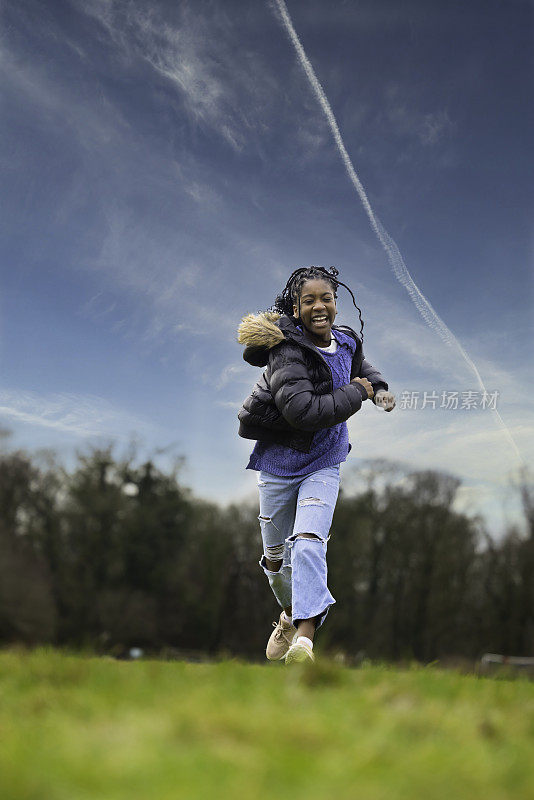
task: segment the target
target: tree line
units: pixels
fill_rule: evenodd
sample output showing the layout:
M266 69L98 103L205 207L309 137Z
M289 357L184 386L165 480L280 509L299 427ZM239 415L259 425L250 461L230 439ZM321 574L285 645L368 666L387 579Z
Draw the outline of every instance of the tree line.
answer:
M17 449L0 454L0 643L43 643L84 648L121 655L134 645L154 654L177 653L233 654L261 660L272 621L280 613L258 562L262 551L256 501L223 507L194 496L181 480L181 464L165 471L157 467L153 458L138 464L134 455L118 458L110 445L79 454L72 470ZM519 487L525 516L525 532L512 527L496 540L489 536L480 518L471 518L451 508L461 482L455 477L435 471L407 472L399 482L386 461L372 464L362 491L349 495L341 491L334 517L328 551L329 585L336 600L318 640L326 650L389 660L416 659L425 662L451 657L476 658L485 651L534 656L534 488L526 476Z

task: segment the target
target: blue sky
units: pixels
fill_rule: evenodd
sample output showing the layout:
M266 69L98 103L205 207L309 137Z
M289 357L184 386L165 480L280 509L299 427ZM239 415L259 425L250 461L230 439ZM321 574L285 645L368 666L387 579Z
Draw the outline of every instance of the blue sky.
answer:
M261 373L243 362L235 331L242 315L269 307L294 268L311 264L336 265L355 293L364 318L364 353L387 379L399 405L390 415L368 404L348 423L353 447L345 471L367 458L388 458L416 469L441 469L463 479L457 509L483 514L493 533L519 512L510 484L520 462L493 413L487 409L400 408L401 392L480 391L474 374L456 348L447 346L428 326L393 273L350 182L324 116L273 4L258 1L132 2L85 0L40 3L19 0L2 5L2 237L0 321L0 425L12 431L11 444L34 449L53 446L67 463L76 449L114 439L120 452L134 435L145 452L158 448L187 457L183 478L199 494L223 502L255 495L255 475L244 470L252 444L237 437L237 410ZM375 211L398 246L414 281L474 362L488 390L499 392L497 408L526 463L534 450L532 339L533 335L531 116L531 23L529 2L393 0L289 0L286 8L333 109L347 150ZM360 328L348 294L341 289L337 321Z

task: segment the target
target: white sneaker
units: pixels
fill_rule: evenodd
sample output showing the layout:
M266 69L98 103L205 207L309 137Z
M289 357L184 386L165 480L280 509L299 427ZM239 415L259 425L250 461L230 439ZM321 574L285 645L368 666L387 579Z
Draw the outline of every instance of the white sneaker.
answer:
M306 642L300 641L291 644L286 654L285 659L286 664L309 661L314 662L315 660L313 650Z
M279 622L272 623L275 628L268 641L266 649L266 657L270 660L281 660L287 652L296 634L296 628L290 622L286 622L283 611L281 612Z

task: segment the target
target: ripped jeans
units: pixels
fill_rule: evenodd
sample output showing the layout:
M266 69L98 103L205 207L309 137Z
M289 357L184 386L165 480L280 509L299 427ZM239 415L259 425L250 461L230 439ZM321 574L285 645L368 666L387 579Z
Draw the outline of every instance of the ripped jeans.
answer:
M259 562L265 573L275 597L282 608L292 607L292 619L294 626L300 620L318 617L316 629L324 622L329 608L335 601L327 586L327 569L326 556L329 533L339 489L339 465L318 470L307 475L295 477L279 477L261 470L257 475L260 503L260 522L264 553ZM266 565L265 558L271 561L284 560L279 571L270 571ZM303 533L314 534L313 538L298 537Z

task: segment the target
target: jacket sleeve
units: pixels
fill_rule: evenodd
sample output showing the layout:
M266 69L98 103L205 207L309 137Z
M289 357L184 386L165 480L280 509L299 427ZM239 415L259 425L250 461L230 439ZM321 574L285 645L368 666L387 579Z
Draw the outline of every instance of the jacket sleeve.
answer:
M279 411L289 424L296 429L308 431L317 431L344 422L361 408L363 400L367 399L367 393L363 385L352 383L325 394L317 393L310 379L307 365L301 347L286 344L272 350L269 358L270 376L269 383L272 396Z
M268 350L263 346L253 346L249 345L244 348L243 355L243 359L253 366L265 367L268 362Z
M362 361L358 376L359 377L367 378L373 387L374 395L380 389L388 390L388 384L384 379L380 372L375 368L364 358ZM373 403L375 399L373 396Z

